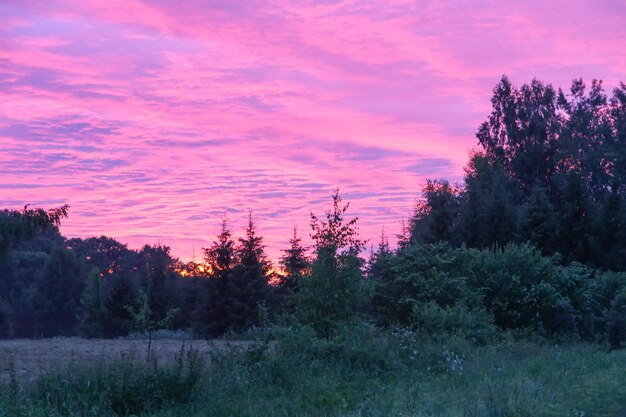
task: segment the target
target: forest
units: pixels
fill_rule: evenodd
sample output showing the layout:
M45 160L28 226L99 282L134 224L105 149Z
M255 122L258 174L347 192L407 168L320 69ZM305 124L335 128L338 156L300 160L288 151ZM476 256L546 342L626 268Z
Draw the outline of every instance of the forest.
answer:
M588 88L582 80L574 80L568 92L534 80L517 88L504 76L493 90L491 113L477 131L478 146L470 155L461 184L453 184L445 179L431 179L422 185L420 198L393 246L384 232L369 255L358 233L358 219L350 217L349 206L336 190L325 213L310 213L312 248L304 247L296 231L276 266L268 259L252 213L241 238L236 238L225 219L220 232L204 250L203 263L183 263L171 255L168 246L147 245L137 251L109 237L64 239L58 228L71 208L7 210L0 212L0 338L46 338L65 335L89 338L119 338L133 333L148 334L163 330L188 332L198 338L225 338L258 333L283 341L284 361L298 357L314 361L338 351L351 367L390 369L372 334L384 334L421 346L407 355L413 360L429 351L423 343L443 343L446 368L455 372L464 359L449 348L455 340L485 349L507 340L545 344L594 345L610 352L626 347L626 86L622 83L607 96L600 81L594 80ZM354 407L332 396L320 406L333 410ZM619 391L612 400L626 399L626 393ZM232 370L243 363L235 361L228 363ZM529 415L519 412L488 415ZM351 337L359 335L357 346Z
M9 338L68 336L111 338L139 330L135 312L145 311L153 328L191 329L200 337L217 337L288 317L314 326L318 334L327 335L344 322L364 318L385 326L397 324L484 333L498 329L529 331L542 336L568 335L590 340L605 340L617 349L625 339L626 305L626 86L620 85L609 99L596 79L587 90L582 80L574 80L568 94L536 80L517 88L504 76L493 91L491 114L477 132L479 148L473 152L466 167L463 184L451 184L444 179L427 180L415 210L393 249L384 234L368 260L363 257L365 243L359 240L357 228L338 192L332 196L332 208L321 217L311 214L313 248L304 248L295 232L277 268L273 268L264 252L263 239L257 233L252 213L243 237L235 240L225 219L219 236L204 251L204 263L183 263L172 257L167 246L155 245L133 250L109 237L64 239L57 228L69 208L5 210L0 213L0 337Z

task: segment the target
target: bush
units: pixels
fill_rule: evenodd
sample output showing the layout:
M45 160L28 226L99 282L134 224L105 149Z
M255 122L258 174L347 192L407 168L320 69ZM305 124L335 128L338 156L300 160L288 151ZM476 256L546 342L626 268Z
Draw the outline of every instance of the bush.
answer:
M459 336L473 341L479 344L483 345L491 341L496 332L496 326L494 325L493 318L487 311L480 307L470 308L463 304L459 303L450 307L442 307L434 302L428 302L421 305L415 305L413 312L412 322L417 331L427 335L444 337L453 336Z
M544 335L554 334L558 329L558 317L562 312L567 300L561 292L563 273L554 257L545 257L534 247L528 244L509 244L499 249L474 251L471 264L472 271L470 284L474 289L483 291L485 308L493 314L497 326L503 329L511 329L530 328Z
M611 303L610 309L606 313L605 322L606 320L606 332L608 341L611 349L616 349L626 347L622 345L626 342L626 289L624 289L615 296Z
M452 248L447 244L439 243L431 245L419 245L401 250L390 264L391 272L380 275L385 278L376 281L372 305L378 322L384 325L391 325L414 326L415 312L421 310L426 303L434 303L443 308L451 307L457 304L474 305L481 305L481 294L467 286L468 277L471 272L469 268L469 253L465 250Z

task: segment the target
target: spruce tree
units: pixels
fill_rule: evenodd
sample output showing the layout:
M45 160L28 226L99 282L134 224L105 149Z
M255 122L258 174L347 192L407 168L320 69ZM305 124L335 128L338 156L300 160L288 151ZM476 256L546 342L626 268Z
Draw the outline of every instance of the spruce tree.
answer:
M298 283L300 279L305 273L310 264L310 262L307 256L307 249L302 244L302 239L297 234L297 229L294 225L292 238L289 240L290 248L283 250L284 254L280 261L281 266L284 274L281 278L280 285L287 293L291 293L297 290Z
M229 328L235 331L242 331L258 323L260 309L265 304L268 293L268 274L270 267L270 263L265 255L262 237L257 234L256 227L250 211L244 239L240 238L236 250L238 265L233 269L228 290L229 306Z
M194 329L197 334L204 337L216 337L225 333L229 327L229 305L231 301L229 294L230 282L232 271L236 263L235 245L226 219L223 219L221 232L210 248L204 248L206 277L200 289L194 314Z

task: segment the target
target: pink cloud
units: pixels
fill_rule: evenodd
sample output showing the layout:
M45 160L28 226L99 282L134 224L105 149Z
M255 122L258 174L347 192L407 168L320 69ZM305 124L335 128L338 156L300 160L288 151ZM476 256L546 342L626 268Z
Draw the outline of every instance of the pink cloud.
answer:
M375 241L383 226L391 236L399 230L401 218L409 215L422 181L428 176L460 180L469 149L475 146L474 131L488 113L491 89L503 72L520 84L535 76L565 88L574 77L602 78L610 89L626 71L626 51L620 47L626 31L623 24L624 2L559 1L546 3L479 1L466 3L439 1L337 2L240 2L107 0L34 2L7 0L0 7L5 24L0 27L0 167L3 174L0 205L18 207L27 202L47 206L71 203L71 215L61 230L68 236L110 235L133 245L161 242L172 246L175 254L188 258L212 240L226 211L236 234L243 228L247 211L253 209L273 257L286 245L294 222L306 236L310 210L320 214L328 205L332 191L339 186L360 219L363 236Z

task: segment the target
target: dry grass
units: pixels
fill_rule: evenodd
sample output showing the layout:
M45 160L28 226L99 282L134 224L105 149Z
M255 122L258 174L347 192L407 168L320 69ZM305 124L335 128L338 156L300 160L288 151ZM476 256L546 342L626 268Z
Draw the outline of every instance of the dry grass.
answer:
M29 340L22 339L12 340L0 340L0 381L7 381L13 372L19 381L31 381L37 378L42 372L66 369L69 365L94 364L110 364L123 359L134 358L138 360L146 360L148 340L90 340L78 338L53 338L51 339ZM158 361L168 361L175 357L182 347L191 348L207 358L209 352L217 350L248 346L251 342L232 341L180 340L152 340L152 355Z

